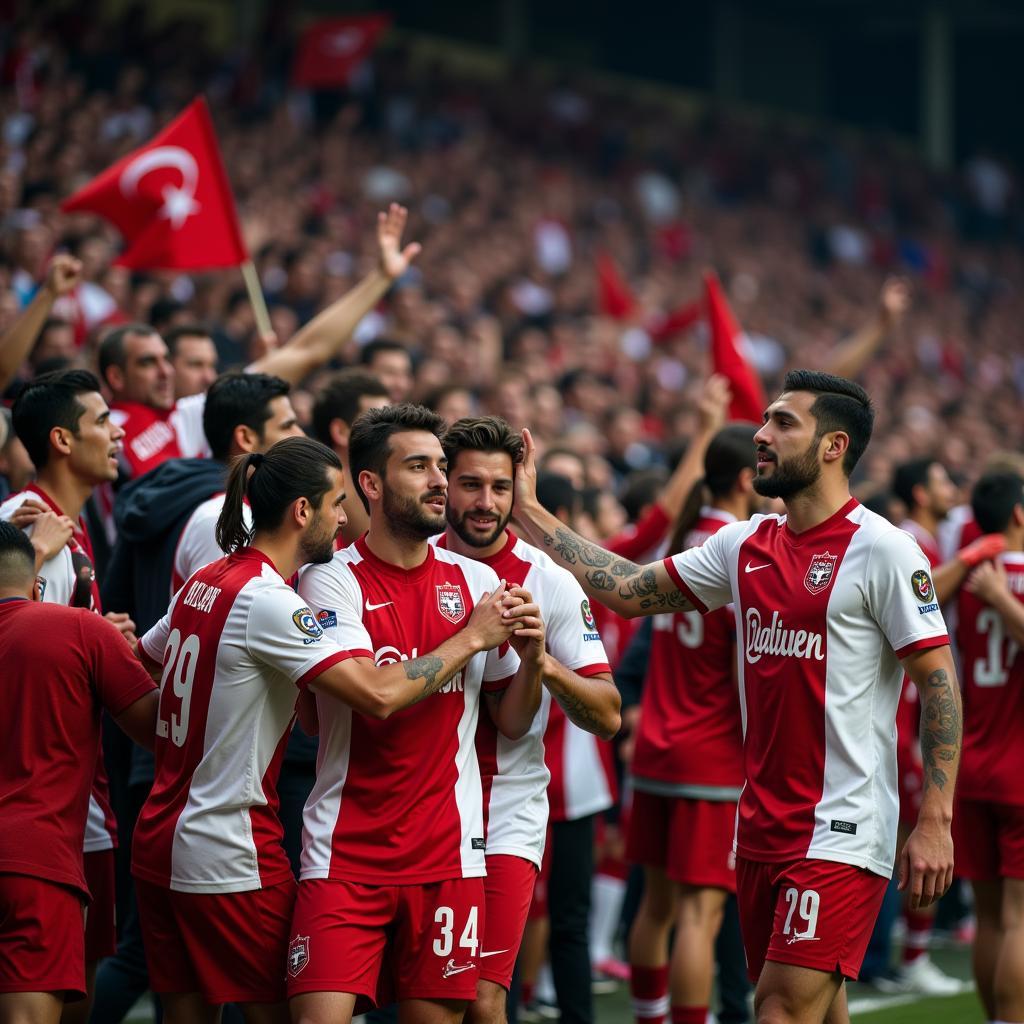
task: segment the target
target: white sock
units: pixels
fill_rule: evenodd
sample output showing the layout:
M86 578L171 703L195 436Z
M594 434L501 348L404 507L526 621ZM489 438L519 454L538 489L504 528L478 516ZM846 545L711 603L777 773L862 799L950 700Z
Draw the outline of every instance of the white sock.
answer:
M626 888L625 880L602 874L595 874L592 880L590 925L589 926L589 942L592 962L596 963L613 957L613 943L620 919Z

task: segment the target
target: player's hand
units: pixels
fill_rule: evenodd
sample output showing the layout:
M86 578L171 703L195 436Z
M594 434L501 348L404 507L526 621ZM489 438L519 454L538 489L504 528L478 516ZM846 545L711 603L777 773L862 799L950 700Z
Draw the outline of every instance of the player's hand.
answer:
M105 619L117 628L133 650L137 648L137 638L135 634L136 625L127 613L107 612L104 616Z
M61 297L73 290L80 283L82 271L82 262L66 253L54 255L47 268L46 275L43 287L53 298Z
M902 319L910 305L910 285L907 279L900 277L890 277L884 283L881 290L879 300L879 306L881 318L887 328L895 327Z
M51 511L49 507L36 498L29 498L13 512L9 521L19 529L25 530L32 526L39 517Z
M507 618L503 615L509 606L506 602L506 583L503 579L500 586L492 593L486 594L475 606L466 627L480 640L483 650L490 650L509 640L517 621L512 618ZM517 604L521 603L521 599L509 598Z
M977 565L973 570L964 585L965 589L987 604L993 604L1001 594L1008 592L1008 584L1006 570L1001 564L990 561L984 561Z
M381 270L390 280L395 280L405 273L422 248L420 244L413 242L401 249L401 238L407 222L408 212L406 208L396 203L392 203L386 212L379 212L377 218L377 237Z
M545 628L539 607L533 600L532 595L523 587L511 587L505 594L506 605L502 615L516 627L510 639L512 645L522 660L535 664L542 664L545 653Z
M949 826L927 819L919 819L899 856L899 891L909 890L910 909L919 909L928 906L940 898L952 884L953 874L953 843Z
M57 555L72 537L73 531L73 523L69 517L56 515L53 511L47 510L33 517L31 542L37 554L38 564L44 563Z
M993 559L1006 550L1006 540L1003 534L986 534L957 552L956 558L968 568L973 568L982 562Z
M515 468L515 493L514 512L528 510L537 504L536 488L537 484L536 445L529 430L525 428L521 431L524 447L523 459Z
M714 434L725 425L732 396L727 377L720 374L712 374L705 383L697 407L700 432Z

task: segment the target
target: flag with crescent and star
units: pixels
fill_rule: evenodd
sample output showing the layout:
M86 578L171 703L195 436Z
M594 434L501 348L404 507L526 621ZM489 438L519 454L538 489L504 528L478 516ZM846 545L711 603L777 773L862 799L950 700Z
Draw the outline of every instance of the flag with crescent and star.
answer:
M391 23L391 15L386 13L369 14L317 20L306 28L299 42L292 71L292 82L296 87L316 89L348 86L354 72L373 51L380 36Z
M122 158L63 203L60 208L66 213L93 212L114 224L124 237L124 248L116 263L134 269L208 269L240 265L249 258L241 235L232 191L220 156L212 121L204 99L199 97L150 142Z

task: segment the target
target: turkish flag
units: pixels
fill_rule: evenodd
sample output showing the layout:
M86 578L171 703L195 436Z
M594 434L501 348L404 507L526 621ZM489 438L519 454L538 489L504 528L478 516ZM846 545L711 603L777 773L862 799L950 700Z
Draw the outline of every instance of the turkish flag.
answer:
M94 212L114 224L124 237L125 247L116 263L134 269L202 269L237 266L249 258L241 236L232 191L221 160L210 115L204 99L199 98L147 144L124 157L60 205L65 212Z
M604 252L599 252L596 258L596 267L598 290L598 303L601 314L617 320L625 320L636 306L636 301L628 284L620 273L618 268L611 256Z
M368 57L375 47L380 36L391 23L391 14L379 14L323 19L312 23L303 33L298 46L292 73L293 86L304 88L326 88L347 86L356 67Z
M715 373L723 374L729 380L732 397L729 413L730 419L761 422L767 402L760 380L756 372L745 359L741 349L742 332L727 302L718 279L713 270L704 273L706 304L711 336L712 368Z

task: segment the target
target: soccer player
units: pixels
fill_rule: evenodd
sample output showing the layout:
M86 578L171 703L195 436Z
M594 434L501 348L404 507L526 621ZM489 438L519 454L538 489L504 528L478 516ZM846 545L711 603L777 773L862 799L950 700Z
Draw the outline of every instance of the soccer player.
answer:
M926 560L912 539L849 497L849 476L870 439L874 410L860 385L831 375L803 370L790 372L757 433L757 492L784 501L787 515L754 516L749 522L726 525L703 545L646 566L638 566L586 541L546 514L533 494L534 464L532 438L518 473L517 517L544 548L571 569L588 591L622 614L635 616L695 608L705 613L733 601L738 640L746 783L739 803L737 837L737 888L750 976L757 980L756 1005L759 1024L847 1022L844 978L856 977L894 861L897 812L893 727L904 669L921 693L925 787L918 823L899 854L900 882L912 892L912 906L929 905L948 888L952 877L951 814L961 735L960 699L948 639Z
M66 1001L86 994L86 958L82 917L90 892L82 860L93 770L100 752L100 712L105 709L136 742L152 745L157 702L155 688L114 626L86 610L39 603L40 582L36 574L36 551L24 532L7 522L0 522L0 656L4 713L0 718L0 931L0 1020L57 1024Z
M112 421L95 376L83 370L67 370L41 376L21 392L13 408L14 429L37 469L37 480L0 506L0 520L14 520L21 526L28 503L71 521L74 530L68 542L40 566L41 600L49 604L68 605L102 611L89 533L80 518L82 507L97 486L116 478L118 450L123 433ZM94 900L86 922L86 953L90 986L95 963L115 950L114 888L114 849L117 843L117 825L110 807L102 759L96 758L96 773L85 834L85 872ZM107 618L134 644L134 624L125 613L108 613ZM25 528L34 533L32 522Z
M1020 784L1024 767L1024 654L1024 479L1014 472L983 475L973 490L971 504L974 520L985 533L1002 533L1007 549L998 559L981 563L971 574L957 599L958 623L956 632L964 689L965 725L963 760L958 786L954 833L957 847L957 873L973 883L978 929L974 945L974 973L980 997L991 1022L1024 1021L1024 790Z
M352 425L357 417L369 409L382 407L391 404L388 391L378 378L362 369L352 367L335 374L317 394L312 415L314 436L337 453L345 469L346 478L350 479L348 460L348 446ZM347 494L345 508L347 522L342 531L342 540L347 544L353 542L365 532L370 522L357 493Z
M721 608L702 616L695 610L662 613L654 617L649 659L631 767L633 790L626 858L644 868L643 896L630 935L631 991L637 1024L661 1024L671 1004L671 1024L704 1024L710 1001L714 970L714 947L728 894L736 890L733 842L737 802L743 782L742 730L736 680L735 624L730 609ZM673 552L699 546L729 523L748 520L762 502L753 487L756 465L751 425L731 424L715 435L704 457L704 479L697 484L698 495L706 489L711 503L687 509L678 521L667 551ZM669 935L676 928L669 971Z
M448 466L447 527L437 546L489 565L499 576L528 590L544 612L547 650L542 674L545 688L541 709L526 736L515 742L503 737L488 716L481 716L475 740L486 801L486 909L477 997L469 1008L468 1019L483 1024L503 1024L506 999L542 859L548 819L547 786L550 774L545 762L544 739L552 697L576 726L607 739L618 731L620 699L585 594L570 573L555 565L547 555L507 530L512 514L515 466L523 456L522 438L498 417L460 419L445 432L443 444ZM579 943L587 966L586 930L575 936L552 935L552 945ZM590 882L585 863L576 862L574 869ZM589 997L589 969L583 975L584 997Z
M423 407L402 405L370 410L355 422L348 442L351 471L370 518L369 532L323 566L306 569L298 586L323 628L352 655L351 664L369 677L402 669L437 694L384 723L319 698L320 750L317 781L305 811L305 845L288 962L293 1020L302 1024L343 1024L350 1019L358 996L375 1001L386 940L393 974L385 987L397 997L403 1020L456 1023L476 994L484 920L485 841L480 774L474 743L481 696L500 733L512 740L525 736L540 705L545 632L536 607L521 587L509 592L527 603L505 610L505 629L481 628L493 605L510 600L496 574L489 567L427 543L445 528L446 461L440 440L444 421Z

